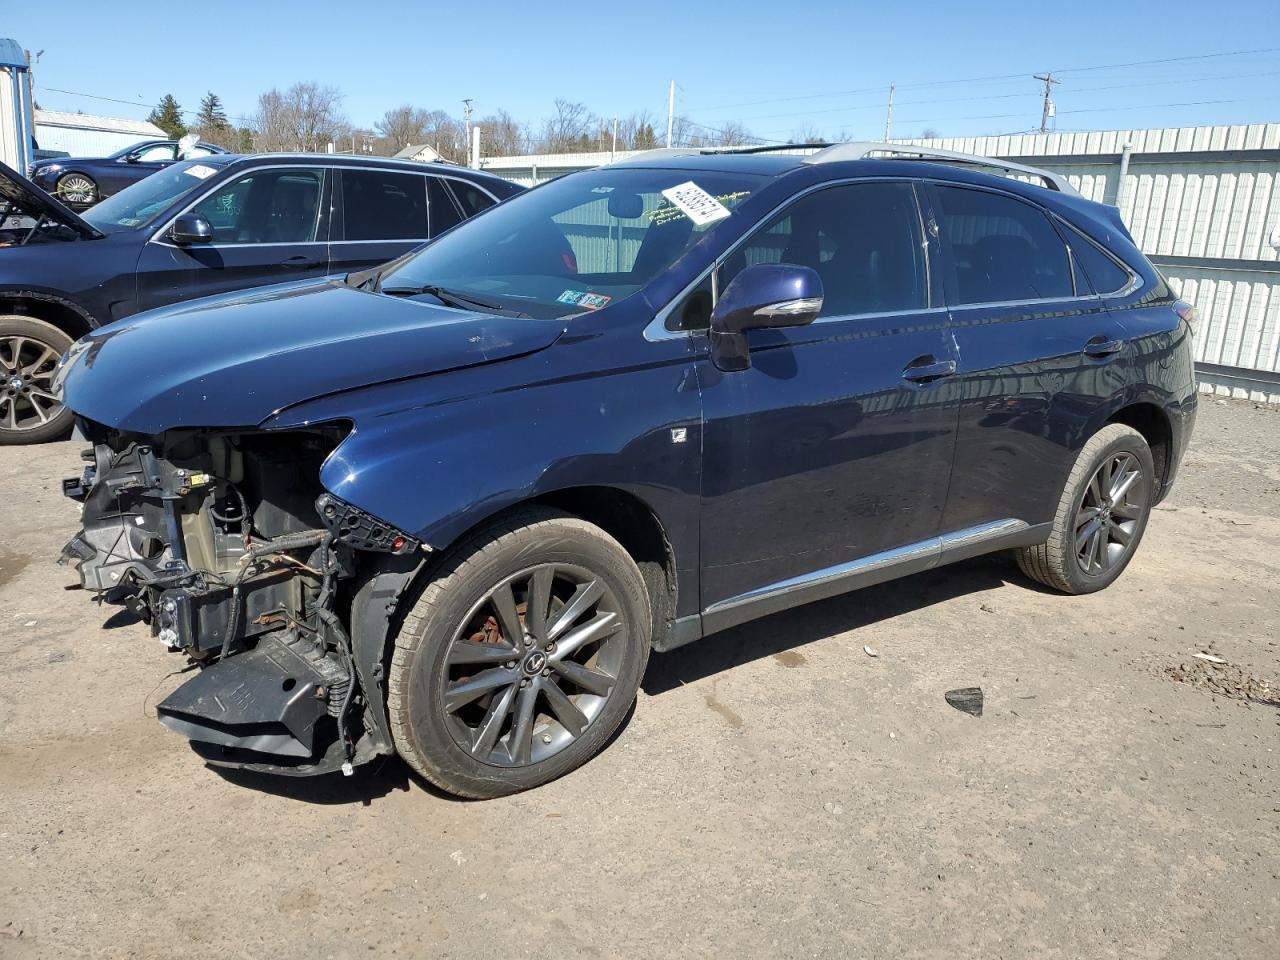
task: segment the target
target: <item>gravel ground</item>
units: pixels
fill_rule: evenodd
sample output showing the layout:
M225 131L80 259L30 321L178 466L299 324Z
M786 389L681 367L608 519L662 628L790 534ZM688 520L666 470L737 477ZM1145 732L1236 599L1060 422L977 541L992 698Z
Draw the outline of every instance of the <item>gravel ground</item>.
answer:
M823 957L1274 958L1280 955L1280 709L1270 703L1280 669L1280 411L1206 399L1183 475L1125 576L1104 594L1072 599L1034 589L1004 560L976 560L752 624L652 660L635 713L614 744L579 772L534 792L496 802L457 802L423 788L397 760L347 780L283 781L214 772L151 718L151 705L177 684L177 663L140 627L95 606L51 560L78 524L58 482L79 470L74 444L0 450L0 957L200 958L702 956ZM986 692L981 718L947 705L945 691L971 685Z

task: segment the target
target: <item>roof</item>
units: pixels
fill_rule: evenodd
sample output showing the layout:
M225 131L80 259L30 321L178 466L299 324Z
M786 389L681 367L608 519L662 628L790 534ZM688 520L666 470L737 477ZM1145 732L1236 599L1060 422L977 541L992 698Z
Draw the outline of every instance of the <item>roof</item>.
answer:
M29 68L28 60L23 47L14 40L6 38L0 38L0 66L15 66L23 68Z
M393 158L412 160L424 154L429 154L434 159L440 159L440 154L430 144L410 144L395 154Z
M44 110L35 110L34 115L34 122L39 125L132 134L142 138L167 139L165 132L150 122L130 119L107 117L78 113Z

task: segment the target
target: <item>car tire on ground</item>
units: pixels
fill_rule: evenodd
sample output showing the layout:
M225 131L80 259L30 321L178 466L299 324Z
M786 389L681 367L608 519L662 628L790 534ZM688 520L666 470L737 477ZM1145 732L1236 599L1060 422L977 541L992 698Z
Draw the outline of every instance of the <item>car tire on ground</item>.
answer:
M532 506L485 525L442 556L395 636L389 671L388 712L397 751L415 771L439 788L466 798L492 798L539 786L568 772L591 758L619 727L633 703L648 658L651 634L651 607L641 571L622 546L602 529L569 514Z
M67 204L77 206L90 206L99 199L97 186L94 180L86 174L74 172L62 175L56 182L55 193L58 199Z
M1126 424L1109 424L1097 432L1082 448L1067 481L1054 518L1052 534L1046 543L1017 550L1019 568L1035 581L1069 594L1082 594L1104 589L1119 577L1135 553L1147 525L1155 490L1155 473L1151 451L1144 437Z
M23 315L0 315L0 445L32 444L60 438L69 432L74 416L53 393L52 382L59 359L74 342L67 334L49 323Z

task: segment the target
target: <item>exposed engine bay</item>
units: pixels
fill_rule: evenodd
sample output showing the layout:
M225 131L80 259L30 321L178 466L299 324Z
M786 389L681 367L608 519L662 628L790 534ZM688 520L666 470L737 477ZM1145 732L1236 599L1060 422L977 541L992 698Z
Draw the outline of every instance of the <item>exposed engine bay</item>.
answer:
M83 529L63 548L62 561L76 563L83 586L108 603L122 605L144 622L169 651L184 654L199 672L156 707L161 722L190 739L208 762L288 773L351 772L352 765L392 751L382 715L380 645L365 651L360 665L349 628L354 607L365 610L372 587L403 586L423 556L420 542L322 490L320 466L348 432L343 426L284 432L173 430L154 438L127 434L81 423L95 444L82 453L88 463L82 477L64 481L64 493L83 504ZM391 606L385 603L370 619L384 627Z

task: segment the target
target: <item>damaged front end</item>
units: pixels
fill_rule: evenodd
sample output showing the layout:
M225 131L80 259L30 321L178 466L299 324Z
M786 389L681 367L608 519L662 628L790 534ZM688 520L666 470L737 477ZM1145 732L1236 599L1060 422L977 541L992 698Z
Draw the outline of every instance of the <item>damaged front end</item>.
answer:
M319 479L321 465L349 431L344 425L292 431L173 430L150 438L81 423L95 445L83 452L89 462L82 477L64 481L64 493L83 504L83 529L64 546L61 562L74 561L84 587L134 613L170 651L183 653L200 671L156 707L161 723L189 738L207 762L282 773L311 774L343 769L393 751L383 709L383 638L396 599L424 557L419 541L322 490Z

